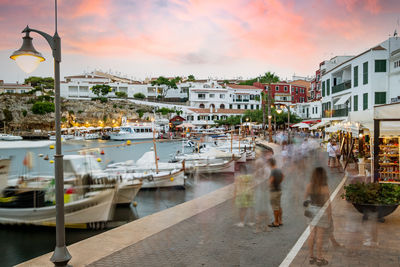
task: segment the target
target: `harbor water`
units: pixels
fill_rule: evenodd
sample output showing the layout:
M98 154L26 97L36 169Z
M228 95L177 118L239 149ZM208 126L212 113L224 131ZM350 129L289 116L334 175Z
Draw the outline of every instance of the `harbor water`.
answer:
M186 188L165 188L141 190L135 198L136 205L118 206L115 211L113 219L108 225L109 229L171 207L213 191L233 182L234 178L232 174L211 174L187 178ZM49 227L25 226L14 225L10 226L0 225L0 250L2 251L1 266L11 266L49 252L55 248L55 228ZM12 158L10 176L13 177L31 172L46 174L50 175L54 173L54 165L50 162L53 158L56 149L51 149L48 141L38 141L26 147L22 144L14 145L10 142L0 144L0 158ZM129 160L137 160L146 152L150 150L153 145L151 141L147 143L139 142L133 142L129 145L122 141L91 140L93 141L69 141L63 142L63 155L70 155L82 153L90 154L100 159L103 166L111 163ZM157 153L160 161L168 161L178 150L182 151L182 142L163 142L157 143ZM68 245L108 230L66 229L66 236ZM33 156L33 167L29 171L23 163L27 152L31 152ZM43 159L48 156L48 160Z

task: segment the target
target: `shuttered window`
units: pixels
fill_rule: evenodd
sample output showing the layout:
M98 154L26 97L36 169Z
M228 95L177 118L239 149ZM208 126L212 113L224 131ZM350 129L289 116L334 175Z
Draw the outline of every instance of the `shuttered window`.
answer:
M363 110L369 109L368 108L368 93L364 93L363 96Z
M322 84L322 96L325 97L325 81L323 81Z
M358 95L354 95L353 105L353 109L354 111L358 111Z
M363 63L363 84L368 84L368 62L364 62L366 63Z
M386 104L386 92L375 92L375 104Z
M386 60L375 60L375 72L386 72Z
M353 81L354 87L357 87L358 85L358 66L355 66L354 69L353 74L354 78L353 76L354 82Z
M326 88L327 92L327 95L330 95L330 79L328 79L327 82L327 90Z

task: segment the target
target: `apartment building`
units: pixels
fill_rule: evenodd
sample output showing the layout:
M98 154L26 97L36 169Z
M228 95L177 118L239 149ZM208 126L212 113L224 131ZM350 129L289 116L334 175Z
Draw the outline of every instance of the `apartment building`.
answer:
M200 84L201 83L193 84L189 89L189 100L192 107L203 109L221 109L254 110L259 109L261 105L260 95L262 90L253 86L233 84L220 84L216 81L210 81Z
M347 118L349 112L372 109L376 105L385 104L393 102L400 98L400 62L400 38L391 37L383 42L353 57L322 73L321 84L322 106L322 118L326 120L341 120Z
M294 81L290 83L286 82L282 82L271 84L271 95L275 103L290 104L302 103L307 102L307 86L297 83ZM257 82L253 84L256 87L264 90L264 92L268 94L268 84L265 84Z

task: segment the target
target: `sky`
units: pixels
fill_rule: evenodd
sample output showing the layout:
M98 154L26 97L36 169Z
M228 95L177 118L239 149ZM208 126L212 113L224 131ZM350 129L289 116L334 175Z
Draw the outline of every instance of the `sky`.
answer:
M399 31L400 5L399 0L58 0L58 32L62 40L61 77L85 73L97 69L139 80L149 77L166 76L186 76L192 74L197 78L251 78L269 71L274 72L282 79L290 79L292 75L307 76L315 75L319 63L336 55L356 55L383 41L393 34L395 29ZM54 0L0 0L0 79L9 82L21 81L28 76L53 76L53 61L50 49L45 40L35 33L31 34L35 47L47 60L29 75L21 71L9 56L22 45L21 32L27 24L32 28L54 34Z

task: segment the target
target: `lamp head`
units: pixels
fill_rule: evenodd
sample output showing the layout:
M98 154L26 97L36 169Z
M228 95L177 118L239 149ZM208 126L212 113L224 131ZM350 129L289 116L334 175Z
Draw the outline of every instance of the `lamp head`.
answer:
M17 64L21 69L27 73L31 73L32 72L38 67L39 63L45 60L41 53L37 51L34 47L32 42L32 38L29 36L29 32L27 31L25 36L23 38L23 43L20 49L16 50L10 57L11 59L15 60Z
M276 110L277 113L280 114L281 114L282 110L279 105L278 108Z

